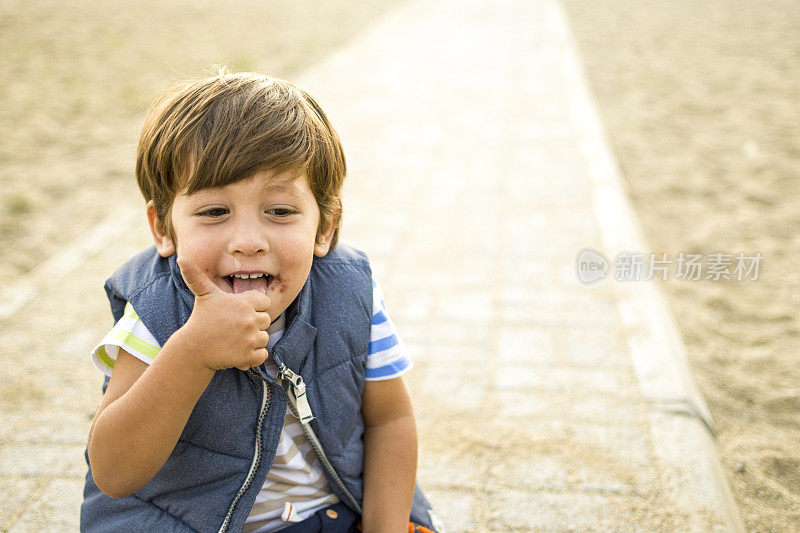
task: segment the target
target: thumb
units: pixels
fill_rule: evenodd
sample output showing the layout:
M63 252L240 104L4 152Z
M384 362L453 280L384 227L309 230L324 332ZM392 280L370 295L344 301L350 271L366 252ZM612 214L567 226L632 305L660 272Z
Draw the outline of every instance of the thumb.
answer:
M184 280L188 287L197 298L211 293L220 291L219 287L209 278L207 274L200 269L193 260L183 257L178 257L177 262Z

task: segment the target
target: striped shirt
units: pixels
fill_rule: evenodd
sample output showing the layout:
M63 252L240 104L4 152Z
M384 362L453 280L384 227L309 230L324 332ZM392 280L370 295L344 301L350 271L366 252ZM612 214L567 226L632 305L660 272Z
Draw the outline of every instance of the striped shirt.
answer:
M289 525L282 517L288 514L285 510L291 505L292 521L304 520L318 510L340 501L330 488L323 470L298 421L287 408L283 431L268 476L257 497L244 526L244 533L266 533L279 530ZM365 379L373 381L391 379L403 375L413 367L405 347L386 311L380 286L373 278L373 311L370 340ZM111 375L120 348L148 364L152 363L160 350L159 343L144 325L129 302L122 317L90 354L96 366L107 375ZM286 321L282 314L268 327L269 341L267 348L269 353L282 336ZM275 378L276 370L274 364L267 363L267 372Z

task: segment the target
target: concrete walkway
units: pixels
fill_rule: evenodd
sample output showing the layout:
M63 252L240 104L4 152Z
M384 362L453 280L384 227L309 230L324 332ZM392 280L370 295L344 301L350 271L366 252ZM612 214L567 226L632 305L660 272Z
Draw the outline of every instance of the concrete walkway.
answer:
M741 530L741 525L720 470L711 432L713 423L686 370L682 345L661 293L653 283L606 280L586 286L576 277L576 256L589 247L612 259L621 250L646 252L604 138L561 7L555 0L524 2L430 1L407 3L298 81L322 103L342 136L349 161L343 237L369 252L390 313L414 357L416 368L408 377L417 409L421 442L420 481L451 531L629 530ZM76 530L84 470L82 455L89 421L98 401L99 376L85 354L111 324L101 282L128 254L149 243L142 217L126 220L141 204L134 198L96 234L86 262L38 271L18 286L19 302L12 305L10 288L3 288L7 317L0 319L2 422L0 426L0 531ZM129 237L116 236L121 219Z

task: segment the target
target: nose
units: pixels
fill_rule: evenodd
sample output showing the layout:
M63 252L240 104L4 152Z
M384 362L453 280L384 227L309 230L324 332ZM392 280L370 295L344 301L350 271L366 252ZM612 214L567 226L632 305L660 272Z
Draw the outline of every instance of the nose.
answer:
M233 255L239 254L248 256L262 254L269 251L269 245L267 235L260 225L258 221L249 221L243 220L233 228L233 232L228 245L228 252Z

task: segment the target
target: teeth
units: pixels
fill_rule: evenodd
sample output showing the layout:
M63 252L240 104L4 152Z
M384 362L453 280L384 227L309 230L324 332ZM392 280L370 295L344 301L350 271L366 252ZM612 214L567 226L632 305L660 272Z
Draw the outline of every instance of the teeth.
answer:
M257 273L253 274L235 274L231 276L242 279L251 279L266 276L266 274L262 273Z

